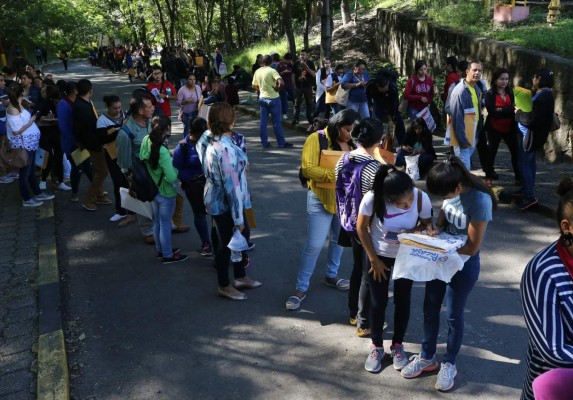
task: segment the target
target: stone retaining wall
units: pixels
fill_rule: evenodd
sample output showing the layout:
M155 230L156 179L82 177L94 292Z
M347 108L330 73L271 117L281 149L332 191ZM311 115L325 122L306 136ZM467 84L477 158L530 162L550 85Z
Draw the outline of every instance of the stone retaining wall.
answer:
M561 129L551 134L545 149L546 160L553 162L572 161L572 149L571 136L573 132L573 60L563 58L555 55L465 33L434 25L423 19L418 19L408 14L386 9L378 9L377 16L376 37L382 59L392 62L399 68L402 74L412 75L415 59L426 59L432 77L442 74L446 58L451 55L456 55L460 59L480 59L484 67L484 77L488 81L495 68L503 66L510 70L513 84L527 87L531 87L531 78L536 70L543 67L550 68L555 74L555 84L553 90L556 100L555 108L561 119Z

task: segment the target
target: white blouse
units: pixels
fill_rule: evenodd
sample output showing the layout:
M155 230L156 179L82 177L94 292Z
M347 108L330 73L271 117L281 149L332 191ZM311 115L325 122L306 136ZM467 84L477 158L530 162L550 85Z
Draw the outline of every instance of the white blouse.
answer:
M35 151L39 148L40 131L37 125L33 123L23 132L19 135L14 135L14 132L19 130L31 120L31 114L24 108L21 113L17 115L12 115L7 112L6 120L7 134L11 148L24 148L30 151Z

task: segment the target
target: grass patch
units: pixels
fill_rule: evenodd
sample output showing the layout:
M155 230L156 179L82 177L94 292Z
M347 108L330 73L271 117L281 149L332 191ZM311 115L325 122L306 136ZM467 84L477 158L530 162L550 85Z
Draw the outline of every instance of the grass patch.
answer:
M261 54L266 55L275 52L281 55L281 58L288 50L288 44L286 38L276 41L262 41L258 43L234 53L225 56L225 61L230 71L233 65L239 65L250 74L252 66L255 62L257 54ZM302 37L296 37L295 39L296 45L298 50L302 49Z
M553 53L566 58L573 58L573 11L563 11L555 25L551 27L546 23L547 11L546 6L530 6L530 17L525 21L509 25L505 27L497 27L493 25L492 11L486 16L482 1L450 0L378 0L376 7L392 9L399 11L407 11L419 16L426 16L434 23L462 31L511 43L517 45Z

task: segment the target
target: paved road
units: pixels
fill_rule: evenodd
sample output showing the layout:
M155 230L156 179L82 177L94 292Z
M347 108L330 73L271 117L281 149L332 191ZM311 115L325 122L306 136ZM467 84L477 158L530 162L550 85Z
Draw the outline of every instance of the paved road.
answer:
M467 304L465 341L458 362L458 375L453 393L441 394L432 389L436 377L432 375L409 381L404 379L387 363L379 375L368 374L363 368L370 340L355 337L355 328L348 326L347 295L321 285L324 261L321 256L308 296L299 312L287 312L284 307L285 300L293 291L296 272L305 236L305 192L298 183L297 174L303 137L288 133L296 149L262 151L257 143L257 124L251 117L240 115L236 127L248 137L251 166L249 180L259 227L252 232L256 248L252 253L251 276L264 282L263 287L250 292L248 301L235 303L216 297L216 279L210 259L198 255L199 239L195 233L174 236L174 245L191 254L189 263L163 266L154 258L154 248L144 244L136 227L118 228L107 221L114 211L103 206L95 213L87 213L78 205L58 196L56 205L59 257L65 280L65 317L73 399L270 399L417 398L494 399L519 398L527 340L519 299L519 282L524 265L535 252L555 239L556 229L553 221L538 215L522 215L504 205L495 213L482 250L482 269L480 279ZM130 93L133 87L124 76L115 75L85 66L73 66L68 77L93 77L96 100L110 90L120 94ZM406 351L413 354L419 350L423 286L417 283L413 291L412 315L405 345ZM351 267L351 253L345 252L340 275L349 276ZM446 331L443 320L439 340L443 343ZM191 213L187 206L185 220L191 224ZM171 139L174 143L181 137L176 135ZM394 312L389 304L387 316ZM392 333L392 320L387 331Z

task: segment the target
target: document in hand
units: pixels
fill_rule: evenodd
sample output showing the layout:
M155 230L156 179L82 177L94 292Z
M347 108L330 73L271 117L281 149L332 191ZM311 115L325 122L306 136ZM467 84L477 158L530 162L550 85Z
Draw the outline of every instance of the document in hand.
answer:
M393 271L393 279L405 278L419 282L430 281L436 279L446 282L450 282L452 277L463 268L466 256L461 256L456 252L467 240L467 236L452 236L442 232L438 237L434 237L418 234L399 234L400 245Z
M402 243L417 247L423 248L440 252L451 252L456 250L463 246L467 240L467 235L452 236L442 231L439 235L434 237L423 234L407 233L398 234L399 242Z

